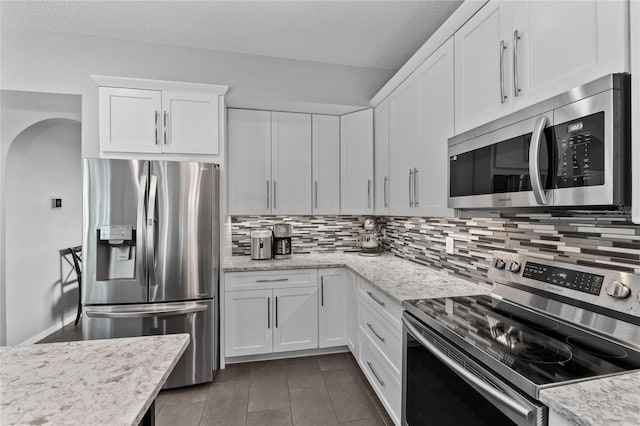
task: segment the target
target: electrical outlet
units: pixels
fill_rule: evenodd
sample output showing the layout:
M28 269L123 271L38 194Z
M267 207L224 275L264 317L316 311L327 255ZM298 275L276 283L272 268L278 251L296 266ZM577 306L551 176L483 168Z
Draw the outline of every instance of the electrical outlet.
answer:
M454 254L455 246L455 242L454 238L449 236L450 237L446 237L445 242L446 240L446 253L449 254Z

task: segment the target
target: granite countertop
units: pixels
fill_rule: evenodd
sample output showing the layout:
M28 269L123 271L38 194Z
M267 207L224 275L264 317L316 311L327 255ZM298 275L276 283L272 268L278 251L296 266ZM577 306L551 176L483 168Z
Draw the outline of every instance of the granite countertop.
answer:
M42 344L16 347L0 347L0 425L24 424L41 425L45 424L62 425L138 425L189 344L189 334L169 335Z
M540 390L540 401L556 412L573 424L583 426L600 426L605 425L628 426L637 426L640 422L640 372L636 372L562 386Z
M347 267L369 281L387 295L399 302L407 300L482 294L487 294L492 290L490 286L472 282L455 276L443 271L428 267L400 258L388 253L379 256L369 257L362 256L357 253L318 253L314 254L294 254L291 259L281 260L251 260L249 256L234 256L225 258L224 272L318 268Z

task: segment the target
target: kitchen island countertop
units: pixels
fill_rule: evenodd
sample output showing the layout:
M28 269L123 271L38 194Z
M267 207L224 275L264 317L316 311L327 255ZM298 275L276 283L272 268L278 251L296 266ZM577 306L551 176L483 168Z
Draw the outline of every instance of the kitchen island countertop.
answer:
M189 343L189 334L168 335L55 343L13 347L0 347L0 425L24 424L43 425L138 425L153 402Z
M447 272L418 264L387 253L377 256L368 257L362 256L357 253L317 253L313 254L294 254L291 259L281 260L253 260L248 256L234 256L225 258L224 272L320 268L347 267L360 275L393 299L400 303L406 300L484 294L490 293L491 286L473 282L455 276Z

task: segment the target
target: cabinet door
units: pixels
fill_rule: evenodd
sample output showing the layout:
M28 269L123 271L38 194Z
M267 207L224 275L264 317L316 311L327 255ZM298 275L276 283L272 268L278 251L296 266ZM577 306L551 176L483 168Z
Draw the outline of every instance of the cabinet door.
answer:
M130 152L157 153L161 152L160 140L161 114L161 91L103 87L99 87L99 127L100 147L101 151L112 152Z
M266 290L236 291L225 293L225 355L229 357L271 353L273 348L272 344L273 316L271 311L272 297L272 289Z
M317 299L318 287L306 287L304 288L286 288L273 290L274 317L273 342L273 352L280 352L318 348L318 310Z
M420 127L418 79L414 73L390 95L390 197L390 214L395 215L414 215L415 190L414 169L418 166L419 156L419 133Z
M455 33L455 128L457 134L483 124L512 111L511 78L511 42L512 2L492 1L487 4Z
M311 214L311 115L307 114L272 112L271 117L272 151L272 193L273 197L272 214Z
M340 214L340 116L312 115L312 124L313 197L312 210L314 214Z
M345 268L339 268L337 269L319 270L320 285L319 306L319 347L323 348L339 346L343 346L347 344L347 288L348 282Z
M390 147L389 134L390 130L389 115L389 98L385 98L374 110L374 170L375 178L374 182L375 190L374 203L376 215L385 215L389 214L389 161Z
M171 153L216 155L219 153L218 138L218 95L186 92L162 91L163 114L162 118L163 130L163 138L162 151Z
M347 343L354 357L358 358L358 296L356 276L351 270L346 270L346 277L347 301Z
M550 97L610 73L628 71L627 55L628 47L627 3L620 1L582 1L578 3L571 1L523 1L514 3L513 28L510 43L518 43L513 56L514 87L517 83L520 90L514 100L514 108L519 109Z
M233 215L248 214L271 214L271 194L271 113L267 111L229 109L228 113L229 181L229 213Z
M368 109L341 116L341 200L340 205L342 214L373 214L373 109Z
M448 137L453 134L454 106L453 67L453 39L450 39L428 58L416 72L419 85L419 117L420 135L418 149L419 155L417 173L414 177L416 187L414 205L419 216L442 217L451 217L454 211L447 208L448 196L448 186L444 183L448 181Z

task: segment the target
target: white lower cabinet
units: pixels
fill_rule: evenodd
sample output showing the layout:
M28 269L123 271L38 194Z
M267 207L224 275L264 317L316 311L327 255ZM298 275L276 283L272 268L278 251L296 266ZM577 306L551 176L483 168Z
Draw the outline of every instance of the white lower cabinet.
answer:
M273 290L274 316L273 341L273 352L279 352L318 348L318 332L317 287L303 287L301 288L285 288Z
M324 348L347 345L347 271L343 268L338 268L334 269L325 269L318 272L320 283L319 306L319 347Z
M354 357L358 358L358 298L357 281L355 273L347 269L347 279L346 283L347 295L347 344Z
M271 305L272 289L264 290L233 291L225 293L225 353L227 357L263 354L273 352L271 320Z

